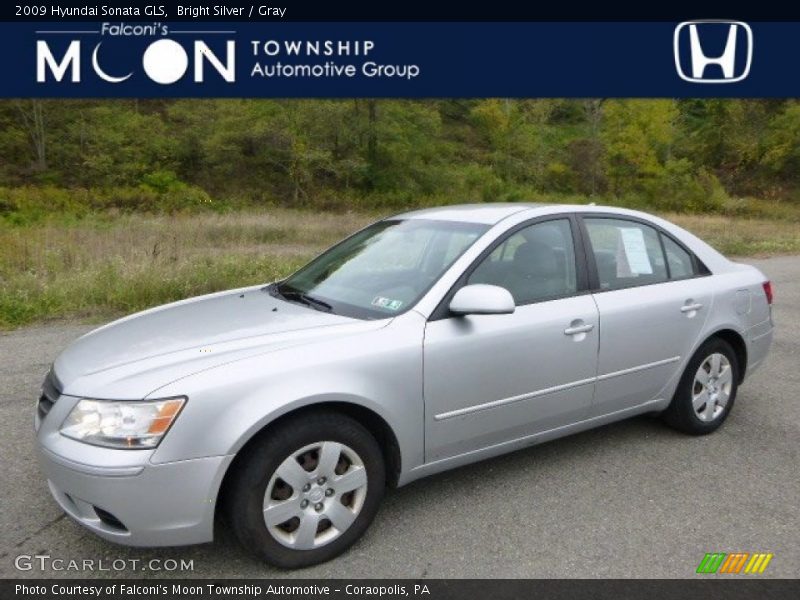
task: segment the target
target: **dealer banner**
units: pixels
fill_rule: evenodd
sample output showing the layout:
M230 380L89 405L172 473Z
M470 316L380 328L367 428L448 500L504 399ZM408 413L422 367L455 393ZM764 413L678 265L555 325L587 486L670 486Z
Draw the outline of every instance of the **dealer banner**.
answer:
M339 22L317 23L280 22L280 9L260 16L274 21L235 21L191 20L193 12L182 12L183 22L160 17L154 5L151 15L129 18L113 7L97 5L84 13L91 20L76 21L69 7L46 6L43 15L21 15L18 22L0 22L1 76L0 97L599 97L800 97L800 79L786 73L786 57L800 56L800 22L749 22L733 19L644 22L413 22ZM250 6L233 16L243 17L271 7Z

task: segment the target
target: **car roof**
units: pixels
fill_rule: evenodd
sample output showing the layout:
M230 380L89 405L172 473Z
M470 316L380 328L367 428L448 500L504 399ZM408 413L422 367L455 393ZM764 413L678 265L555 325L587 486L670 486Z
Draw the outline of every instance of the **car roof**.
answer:
M634 217L652 221L662 221L658 217L640 211L619 207L592 204L558 204L527 202L517 202L513 203L484 203L452 205L415 210L393 216L392 219L421 219L475 223L490 225L495 225L510 216L524 212L526 218L554 214L580 212Z
M549 206L542 203L477 203L475 204L464 204L427 208L399 214L391 218L400 219L421 219L478 223L492 225L516 213L534 208Z
M477 223L489 225L494 225L513 215L524 212L530 217L550 214L580 212L588 212L634 216L652 220L655 216L638 211L618 207L589 204L565 204L528 202L498 203L489 203L459 204L421 209L395 215L392 219L420 219Z

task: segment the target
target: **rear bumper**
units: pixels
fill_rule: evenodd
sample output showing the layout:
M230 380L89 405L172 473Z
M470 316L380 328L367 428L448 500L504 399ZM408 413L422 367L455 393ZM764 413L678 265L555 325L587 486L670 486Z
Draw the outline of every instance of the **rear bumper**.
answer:
M39 461L54 499L71 518L104 539L131 546L172 546L210 542L213 538L215 505L220 482L233 456L210 457L162 464L147 464L140 467L108 468L76 463L39 445L38 450Z

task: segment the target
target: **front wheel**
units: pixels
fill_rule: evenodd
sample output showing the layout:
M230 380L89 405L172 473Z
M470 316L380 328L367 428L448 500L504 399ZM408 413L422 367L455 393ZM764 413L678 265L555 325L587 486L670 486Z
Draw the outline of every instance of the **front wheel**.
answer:
M671 426L685 433L696 435L703 435L715 431L724 421L732 409L736 396L739 379L739 367L735 352L727 342L718 338L712 338L703 344L689 361L670 405L663 413L664 420Z
M229 488L228 519L236 536L246 548L271 564L285 568L299 568L326 561L342 553L364 533L375 515L384 491L385 469L381 450L373 436L355 420L337 413L316 412L296 416L269 430L248 449L233 475Z

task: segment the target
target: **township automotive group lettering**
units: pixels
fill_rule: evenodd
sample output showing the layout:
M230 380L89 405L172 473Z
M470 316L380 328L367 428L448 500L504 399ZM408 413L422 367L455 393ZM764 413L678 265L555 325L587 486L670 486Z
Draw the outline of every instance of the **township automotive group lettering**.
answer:
M250 72L250 77L281 78L326 78L341 77L354 78L360 75L369 78L389 78L414 79L420 75L420 66L415 64L385 64L369 59L377 46L373 40L323 40L309 41L287 40L250 41L253 58L268 60L255 62ZM303 57L311 60L303 63L275 61L270 60L283 56L289 58ZM366 59L357 64L352 62L340 63L335 60L323 60L332 57L357 58ZM310 62L322 58L322 62Z

